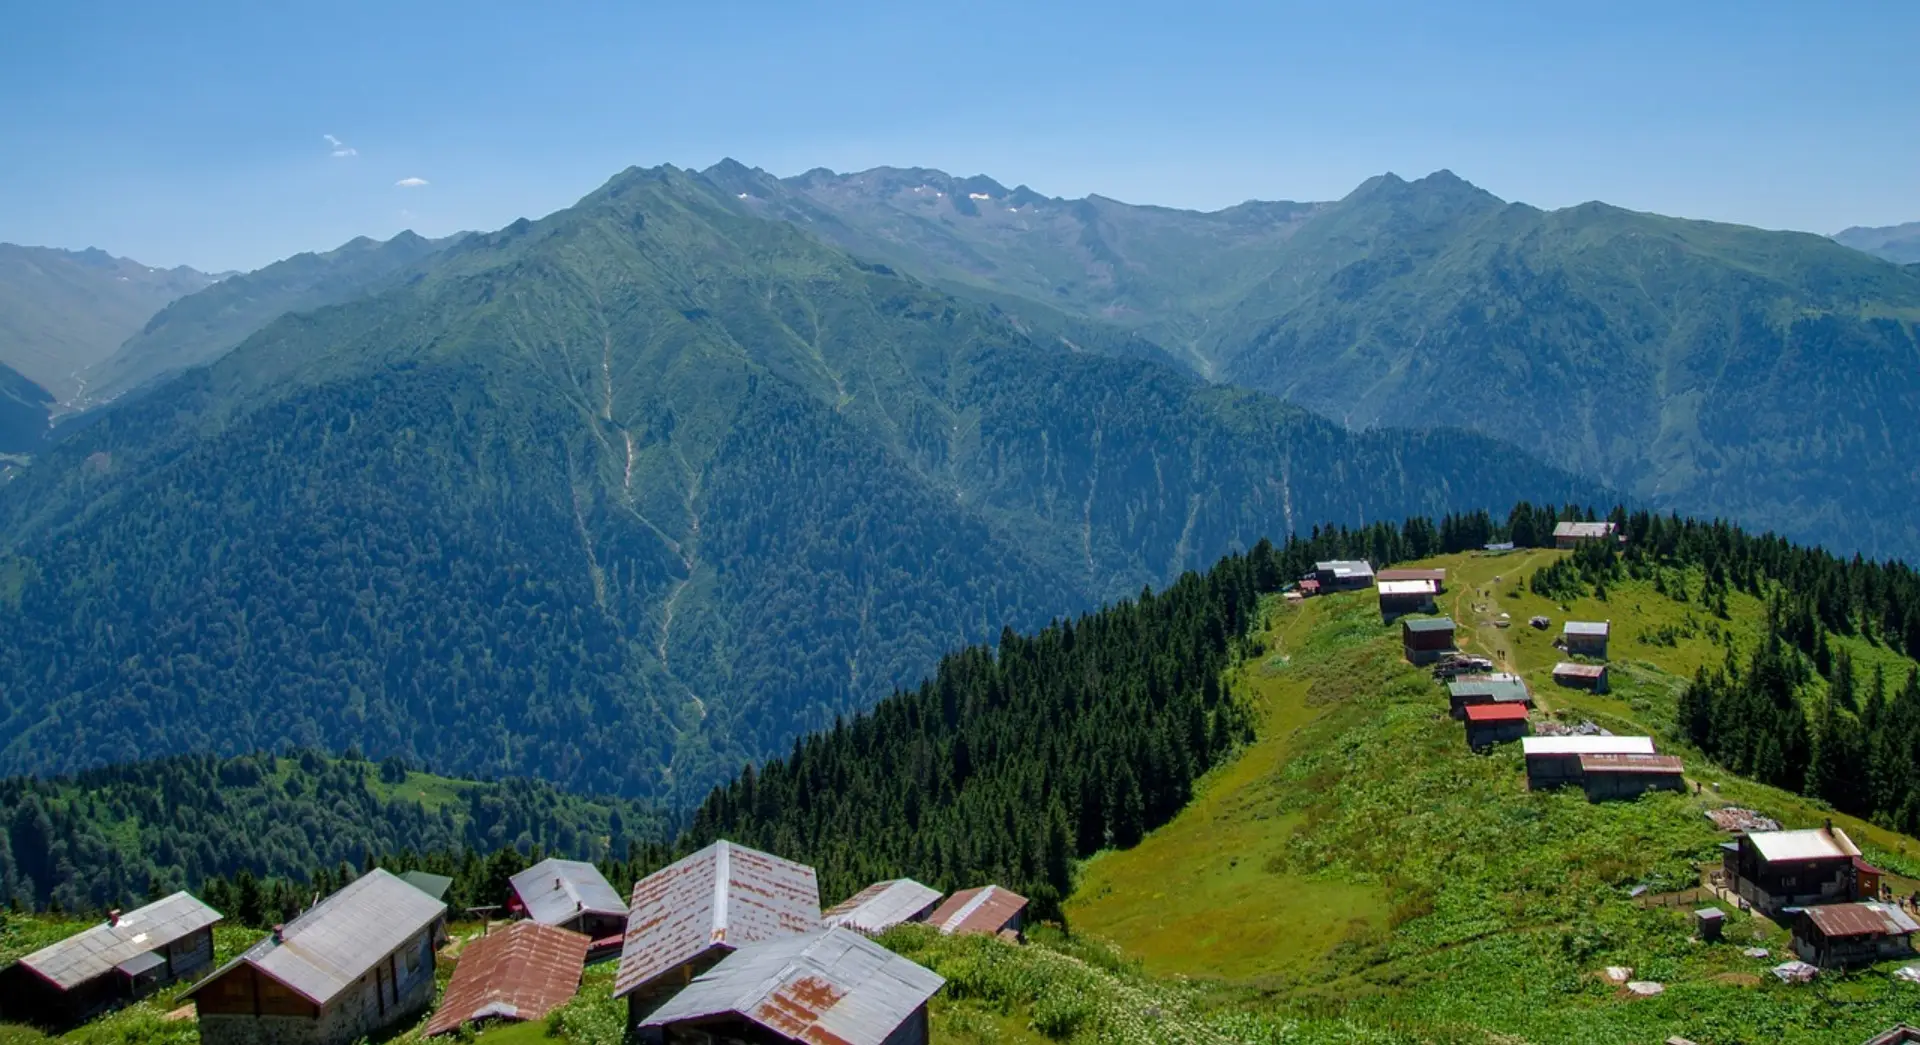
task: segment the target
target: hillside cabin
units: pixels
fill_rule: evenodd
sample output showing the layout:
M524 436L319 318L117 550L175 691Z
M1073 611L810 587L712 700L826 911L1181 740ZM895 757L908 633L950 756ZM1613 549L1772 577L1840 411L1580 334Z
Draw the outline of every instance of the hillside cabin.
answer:
M1486 703L1466 706L1464 710L1466 740L1470 749L1481 752L1497 744L1523 738L1530 734L1529 712L1525 705L1513 703Z
M1465 719L1465 708L1473 705L1490 704L1507 704L1525 709L1533 708L1533 697L1527 684L1520 676L1509 673L1460 676L1447 684L1450 703L1450 714L1457 719Z
M186 892L178 892L128 913L112 912L108 920L20 958L0 972L0 1017L55 1028L74 1025L88 1018L155 993L163 987L206 971L213 961L212 928L223 916Z
M1874 902L1860 902L1813 906L1802 909L1793 926L1791 945L1795 954L1808 963L1827 969L1841 968L1913 956L1913 938L1920 925L1897 905Z
M1585 690L1599 694L1608 692L1608 667L1604 664L1585 664L1573 662L1559 662L1552 669L1553 682L1564 687Z
M590 960L610 957L620 952L627 922L628 906L595 866L585 862L547 858L509 879L513 892L508 911L528 919L583 934L593 941Z
M1436 594L1444 594L1447 570L1443 568L1391 568L1375 571L1376 583L1404 581L1428 581L1432 583Z
M1563 626L1561 644L1568 654L1597 658L1603 661L1607 658L1610 633L1610 621L1592 622L1568 621Z
M1428 580L1397 580L1393 581L1381 581L1376 585L1383 622L1388 623L1410 614L1435 612L1437 608L1435 599L1436 591L1433 581Z
M652 1045L767 1045L774 1042L819 1045L927 1045L930 1039L927 1002L944 986L944 978L848 929L832 929L747 944L722 959L647 1017L637 1028L637 1040Z
M1608 541L1615 539L1617 527L1613 522L1575 522L1569 521L1557 523L1554 532L1555 547L1561 549L1572 549L1583 544Z
M928 916L927 923L948 935L994 934L1017 940L1022 932L1024 915L1028 902L1026 898L995 884L983 887L961 891L952 895Z
M823 927L815 869L721 840L641 880L634 886L613 997L627 999L629 1030L636 1030L656 1009L726 957L744 945L820 931Z
M577 994L591 941L585 934L527 919L473 939L464 946L439 1007L423 1032L428 1037L457 1032L461 1028L496 1022L536 1022L569 1001Z
M1670 755L1629 753L1596 753L1580 755L1579 760L1582 787L1591 802L1618 799L1630 800L1650 791L1684 791L1684 771L1681 759Z
M1723 847L1723 876L1738 896L1769 917L1786 908L1849 902L1876 898L1862 890L1860 868L1866 866L1859 850L1844 831L1829 824L1820 828L1748 833ZM1877 892L1878 873L1870 875Z
M1489 542L1483 545L1483 552L1499 554L1512 552L1516 550L1515 542L1509 541L1501 542Z
M1455 650L1455 623L1448 617L1402 619L1403 652L1408 662L1416 665L1433 664Z
M878 935L898 925L923 921L942 900L942 892L910 879L895 879L870 885L841 903L823 912L822 920L828 927L843 927L870 935Z
M1582 756L1605 754L1655 755L1653 742L1650 737L1594 736L1532 736L1521 739L1530 790L1545 790L1568 785L1581 786L1584 779L1581 763Z
M414 1019L435 997L436 949L446 940L445 905L383 869L374 869L355 880L202 980L186 994L196 1005L202 1045L339 1045L391 1031Z
M1362 560L1336 560L1316 563L1314 577L1321 593L1370 589L1375 583L1374 571L1370 563Z

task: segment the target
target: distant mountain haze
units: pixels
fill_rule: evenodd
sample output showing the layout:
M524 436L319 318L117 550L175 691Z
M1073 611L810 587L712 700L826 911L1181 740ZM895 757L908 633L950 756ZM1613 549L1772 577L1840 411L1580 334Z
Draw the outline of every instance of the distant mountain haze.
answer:
M1906 265L1920 263L1920 222L1911 222L1900 225L1883 227L1853 227L1832 236L1835 241L1895 263Z
M64 769L180 750L247 751L288 742L410 756L458 772L534 775L597 791L695 798L724 774L927 674L943 652L1159 584L1264 537L1314 526L1539 500L1605 503L1611 492L1491 439L1457 430L1353 432L1261 393L1201 383L1128 327L1013 294L1003 306L963 298L830 246L800 222L763 219L712 177L665 168L625 171L566 211L464 238L406 264L355 299L283 314L216 359L98 411L0 489L0 764L10 772Z
M1661 217L1593 203L1551 212L1503 201L1444 170L1413 182L1383 174L1335 203L1251 203L1211 213L1047 197L987 179L892 167L845 175L820 170L782 180L728 161L703 172L744 210L793 222L832 242L975 299L1020 299L1136 334L1204 377L1273 393L1352 427L1460 425L1512 442L1654 506L1732 517L1809 542L1879 555L1919 556L1920 435L1908 421L1920 407L1920 270L1889 265L1823 237Z
M216 277L187 268L157 269L95 249L73 251L0 243L0 365L5 365L64 401L84 387L76 373L107 357L168 303L211 285Z

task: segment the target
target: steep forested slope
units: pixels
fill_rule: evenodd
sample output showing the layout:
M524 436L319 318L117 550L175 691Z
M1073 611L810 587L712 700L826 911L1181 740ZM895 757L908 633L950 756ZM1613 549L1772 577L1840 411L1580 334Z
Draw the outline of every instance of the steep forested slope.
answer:
M188 268L156 269L94 249L71 251L0 243L0 365L8 366L64 399L81 388L74 374L106 357L169 302L208 286L215 278Z
M231 276L199 292L185 296L162 309L111 354L92 363L81 375L89 403L103 402L185 369L212 361L282 314L347 302L415 272L420 264L458 237L431 241L404 231L384 243L361 237L329 252L299 254L252 272Z
M12 369L0 363L0 452L19 453L33 450L47 433L49 412L53 402L52 394Z
M238 752L285 741L409 754L452 772L535 774L597 791L652 794L691 787L922 676L945 650L1123 594L1310 520L1374 518L1544 494L1586 496L1580 483L1497 444L1460 433L1355 435L1271 399L1205 386L1154 362L1099 357L1028 337L1012 321L828 248L789 225L738 214L735 198L682 171L629 171L570 210L454 244L414 278L359 302L282 317L226 357L76 431L0 493L0 528L11 550L0 566L0 763L17 770L67 769L175 749Z

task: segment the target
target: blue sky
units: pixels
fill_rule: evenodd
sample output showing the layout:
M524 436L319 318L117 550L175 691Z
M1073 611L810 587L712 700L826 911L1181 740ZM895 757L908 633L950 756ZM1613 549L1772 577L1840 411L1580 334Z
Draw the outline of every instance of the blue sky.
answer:
M0 36L0 240L109 250L151 263L249 269L288 254L409 227L433 236L562 208L626 165L704 166L726 155L786 175L816 166L926 165L1070 197L1095 192L1129 201L1212 208L1251 198L1334 199L1381 170L1412 177L1445 167L1505 198L1556 208L1595 198L1642 210L1813 231L1920 220L1920 77L1913 74L1920 3L1582 3L1055 4L559 3L62 3L14 4Z

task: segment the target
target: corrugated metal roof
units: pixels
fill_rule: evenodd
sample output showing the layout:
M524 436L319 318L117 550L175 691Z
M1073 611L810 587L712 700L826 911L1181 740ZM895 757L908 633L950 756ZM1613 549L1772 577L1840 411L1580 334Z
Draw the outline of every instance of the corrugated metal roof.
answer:
M641 1026L654 1028L733 1015L759 1025L785 1039L822 1045L880 1045L945 985L942 977L844 927L747 945L722 960L654 1012Z
M539 1020L577 994L590 941L583 934L534 921L522 921L469 942L462 951L439 1008L425 1030L427 1037L450 1032L471 1021L487 1018Z
M1682 760L1675 756L1633 753L1590 753L1579 756L1583 773L1637 773L1680 774L1684 771Z
M1654 745L1651 737L1639 736L1536 736L1522 739L1523 752L1526 756L1545 755L1631 754L1655 754Z
M1563 627L1563 635L1572 635L1604 637L1610 633L1610 621L1595 622L1567 621Z
M267 937L193 987L189 997L243 962L318 1005L325 1005L445 913L446 906L383 869L371 870L283 927L281 944Z
M1455 698L1484 697L1496 702L1525 702L1531 700L1531 692L1524 680L1517 675L1502 673L1489 675L1464 676L1448 683L1449 694Z
M510 878L513 889L534 921L557 926L585 912L625 917L629 908L596 867L590 863L549 858Z
M821 929L817 879L812 868L721 840L638 882L634 888L614 995L621 997L715 946L734 948L754 942Z
M1611 535L1615 529L1615 524L1611 522L1576 522L1569 521L1557 523L1554 532L1555 538L1567 537L1582 539L1602 538Z
M1527 708L1517 703L1472 704L1463 709L1467 721L1477 723L1487 723L1509 721L1525 721L1529 715Z
M1400 595L1404 596L1421 595L1432 595L1436 593L1435 581L1422 579L1406 580L1379 581L1376 586L1380 595Z
M1920 924L1895 905L1868 902L1812 906L1803 909L1804 914L1826 937L1848 937L1905 935L1920 931Z
M996 933L1010 924L1028 905L1027 899L996 884L954 893L928 917L928 923L948 934Z
M1849 857L1859 856L1860 852L1842 830L1817 828L1811 829L1748 833L1748 838L1762 858L1770 862Z
M1605 665L1592 665L1569 662L1560 662L1553 667L1552 674L1557 677L1570 677L1588 679L1597 679L1605 675L1607 669Z
M1376 579L1382 582L1413 580L1427 580L1438 584L1444 582L1447 572L1444 568L1392 568L1377 571Z
M221 920L221 914L183 890L122 915L116 924L100 924L23 957L19 963L66 991L109 972L140 955L166 945Z
M437 900L443 900L453 881L451 877L433 874L418 870L402 873L399 878Z
M823 922L830 926L840 926L871 934L876 934L927 914L942 898L941 892L911 879L897 879L873 884L846 900L823 913Z
M1437 618L1403 618L1401 624L1406 631L1419 633L1424 632L1452 632L1455 626L1453 621L1447 616Z
M1316 572L1329 572L1336 578L1373 577L1373 569L1371 564L1362 560L1332 560L1334 561L1317 562L1315 566Z

